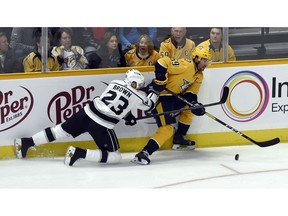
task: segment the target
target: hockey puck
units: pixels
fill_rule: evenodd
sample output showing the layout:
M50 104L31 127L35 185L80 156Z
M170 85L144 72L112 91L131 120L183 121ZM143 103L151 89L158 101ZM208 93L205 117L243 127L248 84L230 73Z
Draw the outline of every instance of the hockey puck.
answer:
M236 154L235 156L235 160L238 160L239 158L239 154Z

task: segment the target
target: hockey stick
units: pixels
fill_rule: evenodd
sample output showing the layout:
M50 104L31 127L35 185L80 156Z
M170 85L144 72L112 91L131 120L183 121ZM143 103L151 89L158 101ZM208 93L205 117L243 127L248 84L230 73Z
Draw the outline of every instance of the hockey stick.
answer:
M233 131L239 135L245 138L251 142L261 147L266 147L274 145L279 143L280 141L280 139L278 137L271 140L264 141L260 142L256 141L253 139L244 134L238 130L229 125L221 120L217 118L211 114L207 112L205 112L205 116L206 115L212 119L216 121L229 129ZM178 98L183 101L190 106L193 106L193 104L192 104L184 98L178 95L172 91L166 88L164 89L174 96ZM225 90L225 87L224 88Z
M195 107L197 106L191 106L187 108L184 108L176 110L168 111L161 113L159 113L151 115L144 116L136 118L136 120L139 120L154 117L158 116L167 115L169 114L173 116L177 116L177 114L183 111L189 110L193 110L205 107L208 107L222 104L226 102L229 93L229 89L228 87L224 87L220 101L208 104L202 105Z

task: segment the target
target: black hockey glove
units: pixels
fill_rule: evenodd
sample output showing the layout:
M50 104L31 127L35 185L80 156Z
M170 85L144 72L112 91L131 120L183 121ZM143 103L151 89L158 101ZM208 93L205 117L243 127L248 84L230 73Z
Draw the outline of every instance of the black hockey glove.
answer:
M125 121L125 125L129 125L132 126L136 124L137 122L137 121L134 115L130 112L124 119Z
M199 103L198 102L198 98L197 95L191 92L185 92L183 95L183 93L179 95L181 96L188 101L192 103L195 102Z
M199 116L203 116L206 112L205 107L201 107L197 109L192 109L191 112L195 115ZM198 101L194 101L190 103L194 105L193 106L197 107L198 106L203 106L203 104L196 102Z
M159 85L152 80L152 82L147 85L144 90L148 95L151 91L152 92L158 95L160 94L160 92L164 90L166 86L166 84L162 85Z
M152 83L153 88L154 92L160 94L160 92L164 90L166 86L167 85L163 82L157 81L158 80L153 80Z

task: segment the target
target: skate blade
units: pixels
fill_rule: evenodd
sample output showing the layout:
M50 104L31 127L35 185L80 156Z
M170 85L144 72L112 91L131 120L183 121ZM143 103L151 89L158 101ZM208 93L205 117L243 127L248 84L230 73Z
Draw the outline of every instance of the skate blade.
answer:
M21 139L15 139L14 142L14 148L16 156L16 158L21 159L23 158L21 148L22 144L21 146L22 142L21 144Z
M188 146L188 145L173 144L172 149L176 151L191 151L195 149L195 145Z
M64 160L64 164L68 166L72 166L70 164L71 159L74 154L75 150L75 148L71 146L69 146L66 152Z
M131 161L130 159L130 162L141 165L147 165L150 163L148 161L140 159L142 160L140 162L136 156L135 159L134 157Z

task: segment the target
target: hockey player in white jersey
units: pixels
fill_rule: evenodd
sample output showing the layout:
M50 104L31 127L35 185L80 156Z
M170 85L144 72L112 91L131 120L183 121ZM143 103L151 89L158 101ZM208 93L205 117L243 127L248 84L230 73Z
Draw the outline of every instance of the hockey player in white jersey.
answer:
M75 138L81 134L87 132L91 135L99 149L94 150L88 149L83 149L72 146L68 147L64 160L64 164L72 166L79 158L94 162L107 163L118 163L122 159L119 149L119 143L113 128L122 119L124 119L126 125L132 125L136 124L136 119L132 113L132 109L140 109L144 111L149 111L154 108L154 105L158 98L158 95L152 91L147 94L139 89L144 87L145 82L143 74L137 70L131 69L126 72L126 76L125 80L115 80L111 82L100 96L93 99L93 101L88 104L64 122L53 127L49 127L37 133L31 137L21 138L14 139L14 146L17 159L18 158L25 158L29 148L60 139L71 136Z

